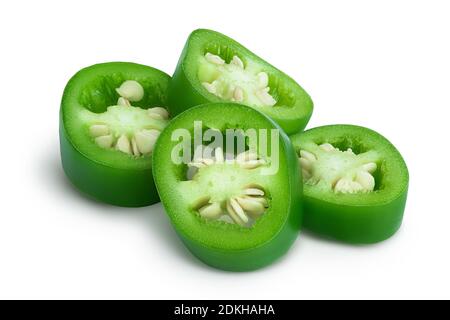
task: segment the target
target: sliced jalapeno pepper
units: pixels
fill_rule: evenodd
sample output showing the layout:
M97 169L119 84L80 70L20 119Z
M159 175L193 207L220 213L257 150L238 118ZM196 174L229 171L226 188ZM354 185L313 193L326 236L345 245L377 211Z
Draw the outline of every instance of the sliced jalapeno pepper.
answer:
M289 135L304 129L312 114L313 104L308 94L292 79L254 54L237 42L215 31L199 29L193 32L188 39L181 56L169 88L169 109L171 114L175 115L190 107L207 102L233 101L250 106L267 115L277 122Z
M397 231L401 224L407 196L408 184L409 177L407 167L401 155L393 145L384 137L372 130L362 127L350 125L331 125L312 129L290 137L298 154L304 183L304 205L305 211L304 226L312 231L341 240L354 243L373 243L387 239Z
M178 235L193 254L206 263L217 268L238 271L255 269L267 265L286 252L298 235L301 219L301 184L298 178L298 167L295 152L289 139L275 123L263 114L253 109L242 105L230 103L213 103L194 107L184 112L172 120L161 134L156 144L153 157L153 171L156 185L163 205ZM177 158L182 154L184 161Z
M62 162L65 173L74 185L82 191L101 201L120 206L144 206L158 201L158 195L152 179L151 154L156 140L168 121L168 112L162 106L166 106L167 90L170 77L164 73L151 67L130 63L114 62L95 65L81 70L70 79L64 91L60 112L60 145Z

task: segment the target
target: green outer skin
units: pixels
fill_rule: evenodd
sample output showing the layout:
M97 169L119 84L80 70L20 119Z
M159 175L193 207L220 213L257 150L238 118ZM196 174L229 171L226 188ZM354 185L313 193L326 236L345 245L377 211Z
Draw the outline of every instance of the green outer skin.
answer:
M209 126L220 128L223 124L230 128L234 126L245 129L254 128L280 129L278 125L263 114L253 109L242 105L230 103L213 103L194 107L174 118L164 130L156 143L153 159L153 168L156 186L166 211L178 235L191 252L206 264L218 268L231 271L249 271L268 265L281 256L288 250L298 235L300 229L302 214L301 198L302 186L300 182L296 155L288 137L280 130L280 168L268 190L275 198L275 194L279 192L278 203L271 202L267 211L251 228L243 228L236 225L222 223L219 226L213 222L206 222L194 213L179 190L180 179L177 175L177 166L170 159L171 150L176 143L171 141L171 133L178 128L191 128L193 120L201 120ZM270 209L277 206L278 211Z
M70 79L64 91L61 103L59 129L61 159L64 171L71 182L82 192L100 201L119 206L130 207L139 207L148 205L158 202L159 198L153 181L150 155L136 159L115 150L108 150L98 147L92 140L83 121L79 118L79 114L89 108L95 111L100 112L108 106L116 103L118 96L113 90L125 80L137 80L143 85L146 92L142 101L132 104L147 108L154 106L166 106L167 89L170 78L167 74L150 67L133 63L121 62L109 62L95 65L82 69Z
M204 55L208 45L215 44L225 45L237 53L244 62L248 59L258 63L264 66L264 71L276 76L283 81L284 86L290 89L297 102L292 106L255 107L278 123L287 134L293 134L302 131L306 126L313 112L313 103L310 97L303 88L296 83L293 79L260 58L232 39L220 33L211 30L199 29L191 33L186 43L171 81L169 88L169 110L172 115L176 115L193 106L210 102L223 102L222 99L208 92L201 84L196 73L197 71L197 59L199 55ZM271 85L272 81L268 83Z
M407 196L409 176L407 167L401 155L393 145L384 137L372 130L362 127L350 125L329 125L308 130L303 133L292 136L291 140L298 154L299 149L309 142L321 143L337 141L343 138L351 143L362 145L369 149L376 150L381 155L383 176L381 184L377 190L367 194L336 194L332 191L314 190L314 186L304 185L304 224L305 228L322 235L346 242L358 244L366 244L380 242L392 236L401 227Z

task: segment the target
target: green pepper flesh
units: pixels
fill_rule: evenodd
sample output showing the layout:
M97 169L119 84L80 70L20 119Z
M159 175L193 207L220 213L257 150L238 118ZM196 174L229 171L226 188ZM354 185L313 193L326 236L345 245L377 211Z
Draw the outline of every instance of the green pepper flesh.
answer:
M386 239L393 235L400 227L406 202L409 177L406 165L398 150L384 137L372 130L362 127L350 125L330 125L311 129L290 137L298 155L303 150L316 154L318 160L310 179L304 179L304 206L305 210L304 221L305 228L319 234L352 243L375 243ZM335 175L337 169L328 161L328 168L320 160L325 154L317 149L320 144L330 144L342 151L349 148L358 156L348 155L342 160L344 169L346 165L362 165L369 162L377 163L377 169L373 174L375 182L374 190L349 193L338 192L332 189L329 181L322 179ZM339 152L335 152L330 154L339 157Z
M70 79L63 93L60 112L60 125L59 130L61 158L64 171L71 182L81 191L98 200L118 206L137 207L152 204L159 200L152 176L150 155L134 157L116 150L100 148L89 134L89 129L88 125L100 120L121 122L119 107L113 107L107 112L107 107L116 105L119 96L115 89L119 87L125 80L134 80L139 82L144 89L145 95L140 101L133 103L135 109L130 109L131 118L140 118L140 108L167 106L167 90L170 79L168 75L156 69L146 66L133 63L119 62L112 62L94 65L81 70Z
M266 72L269 77L268 82L269 92L275 99L277 103L273 106L259 106L240 102L254 108L270 117L282 127L289 135L303 130L310 119L313 109L313 104L309 95L291 78L266 62L232 39L215 31L200 29L191 33L183 50L169 88L169 109L171 114L175 115L193 106L209 102L221 102L225 100L209 92L202 85L202 81L212 81L215 77L215 71L205 63L204 55L208 53L220 56L229 65L236 55L243 63L245 68L255 75L259 72ZM248 86L250 80L244 79Z
M153 156L153 169L156 185L164 207L178 235L194 255L209 265L226 270L239 271L252 270L268 265L286 252L298 235L301 222L301 185L298 176L298 168L295 153L288 138L273 121L254 109L241 105L230 103L212 103L194 107L184 112L172 120L158 139ZM171 159L172 151L178 142L172 140L172 133L181 128L193 131L193 122L201 120L205 128L214 128L221 131L231 128L275 129L280 132L279 144L280 164L278 172L274 175L268 176L259 175L257 170L249 170L247 174L232 167L222 169L212 166L200 177L191 181L186 180L186 164L174 164ZM216 200L237 188L249 184L256 184L265 189L268 196L269 208L251 227L245 228L236 224L231 224L220 221L207 221L198 214L193 206L194 201L209 193Z

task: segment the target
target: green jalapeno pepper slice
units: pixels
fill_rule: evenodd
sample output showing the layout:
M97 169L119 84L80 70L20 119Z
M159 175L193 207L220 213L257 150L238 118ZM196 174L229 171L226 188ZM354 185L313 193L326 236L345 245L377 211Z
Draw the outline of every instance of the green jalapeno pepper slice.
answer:
M291 137L292 142L298 154L304 186L304 227L314 232L348 242L355 243L375 243L386 239L393 235L401 226L407 195L409 177L407 167L401 155L389 141L375 131L362 127L350 125L329 125L311 129Z
M175 230L189 250L205 263L218 268L235 271L253 270L269 264L286 252L298 235L301 221L301 184L298 178L298 167L295 152L289 139L276 123L261 113L247 106L231 103L212 103L194 107L180 114L171 121L161 134L156 144L153 156L153 170L155 181L163 206ZM199 135L201 143L194 143ZM242 148L238 148L238 141L242 142ZM177 158L181 155L185 156L183 161Z
M110 62L91 66L81 70L72 77L65 88L62 99L60 111L60 149L63 168L70 181L83 192L101 201L116 205L133 207L149 205L159 200L152 177L151 156L155 142L168 121L168 112L163 107L167 105L167 90L170 79L168 75L156 69L139 64L120 62Z
M183 50L169 88L169 109L171 114L175 115L195 105L209 102L232 101L252 107L262 112L274 120L290 135L304 129L311 116L313 109L313 104L309 95L293 79L260 58L240 44L232 39L215 31L200 29L193 32L189 37Z

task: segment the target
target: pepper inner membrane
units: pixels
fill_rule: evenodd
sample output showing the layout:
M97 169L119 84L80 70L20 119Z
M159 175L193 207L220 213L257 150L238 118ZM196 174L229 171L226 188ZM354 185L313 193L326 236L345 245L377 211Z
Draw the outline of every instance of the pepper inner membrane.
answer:
M199 56L198 78L204 88L209 92L227 101L242 103L249 106L256 107L263 107L292 106L295 104L295 96L287 86L272 72L268 72L262 65L251 60L224 45L211 44L206 47L203 56Z
M368 193L373 192L379 189L381 184L381 168L382 162L378 153L374 150L367 150L362 144L356 143L352 143L345 139L337 141L331 142L310 143L299 151L299 164L302 170L303 182L307 185L316 186L337 193L347 194Z
M191 161L187 164L186 177L185 183L189 183L191 188L199 188L205 191L191 203L194 212L207 221L219 221L230 224L236 224L240 226L249 228L263 215L269 206L268 196L267 192L262 186L255 183L253 177L259 174L259 170L267 164L265 160L259 157L257 153L247 150L240 153L225 153L221 147L213 148L203 145L198 147Z
M133 80L125 80L118 76L112 76L98 78L82 91L79 101L85 108L80 114L89 136L100 148L111 149L137 157L151 154L158 136L167 124L169 115L165 108L157 107L149 108L147 103L152 100L140 82Z

